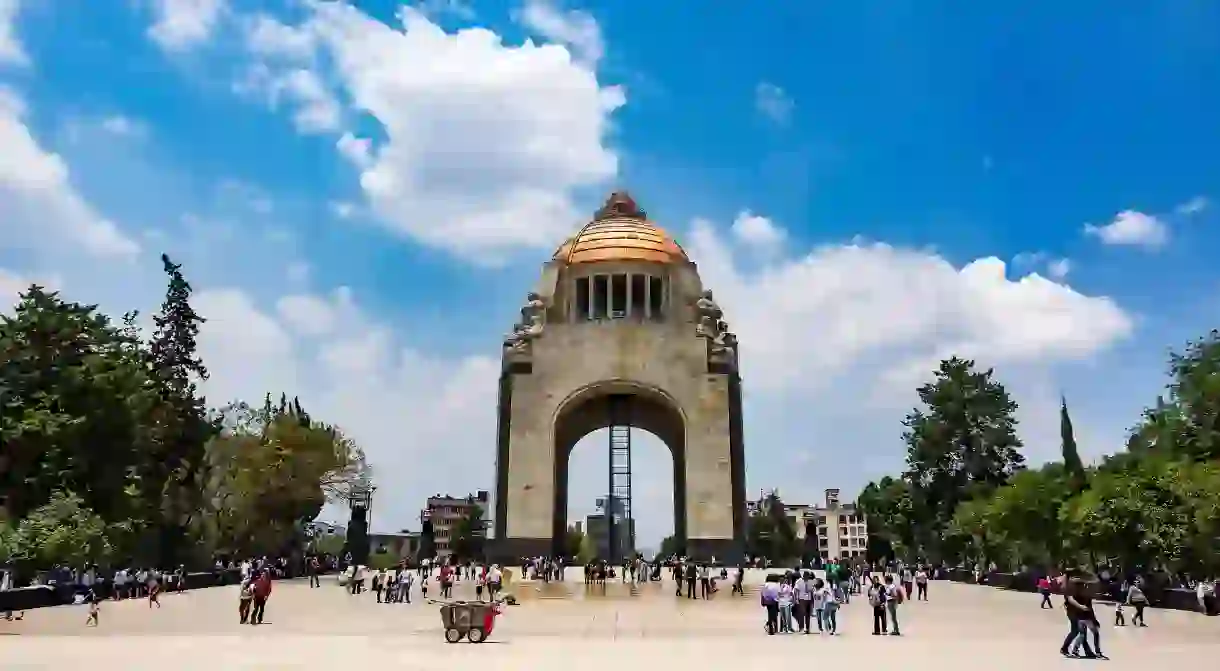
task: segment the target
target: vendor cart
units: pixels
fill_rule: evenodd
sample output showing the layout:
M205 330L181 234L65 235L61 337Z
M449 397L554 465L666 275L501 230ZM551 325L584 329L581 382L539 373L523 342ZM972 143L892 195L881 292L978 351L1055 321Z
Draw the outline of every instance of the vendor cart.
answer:
M431 601L440 605L440 612L445 638L448 643L458 643L464 638L473 643L483 643L493 630L495 619L502 612L497 602L467 602L463 601L449 602Z

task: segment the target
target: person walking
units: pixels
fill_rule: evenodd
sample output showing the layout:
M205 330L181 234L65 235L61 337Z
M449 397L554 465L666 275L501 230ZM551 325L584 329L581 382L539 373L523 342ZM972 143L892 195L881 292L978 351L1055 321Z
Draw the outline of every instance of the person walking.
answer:
M1097 657L1090 647L1086 638L1082 635L1082 631L1087 626L1081 623L1092 618L1092 607L1091 600L1085 593L1083 582L1077 578L1073 578L1065 585L1064 607L1069 623L1069 631L1061 646L1061 654L1066 657L1076 656L1079 649L1083 647L1084 653L1083 657L1093 659Z
M766 614L766 620L765 629L768 635L776 635L779 625L779 587L773 576L768 576L767 580L763 584L760 589L760 600Z
M887 593L886 589L877 576L873 576L867 595L869 603L872 608L873 618L873 635L878 636L888 633L887 614L887 609L886 605L887 597Z
M905 588L902 583L896 583L890 574L885 577L886 598L885 603L889 619L890 629L890 635L895 636L901 635L899 627L898 606L905 602L906 594Z
M819 580L817 587L821 608L819 612L819 631L824 626L827 633L833 636L837 634L837 611L839 607L839 600L836 588Z
M1148 602L1147 598L1143 590L1143 579L1137 576L1132 582L1127 592L1126 599L1126 603L1134 608L1135 613L1132 619L1132 626L1146 627L1144 615Z
M258 625L263 623L266 605L272 591L272 581L270 571L266 569L262 569L254 580L253 591L253 604L250 616L250 625Z

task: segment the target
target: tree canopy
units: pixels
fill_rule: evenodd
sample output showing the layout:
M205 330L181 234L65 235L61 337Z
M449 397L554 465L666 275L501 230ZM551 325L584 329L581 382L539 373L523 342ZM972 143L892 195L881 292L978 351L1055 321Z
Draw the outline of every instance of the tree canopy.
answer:
M1132 429L1124 450L1088 467L1080 457L1066 400L1060 405L1060 461L1026 470L1013 416L1016 407L990 372L976 373L971 362L953 358L942 362L932 381L917 390L922 406L909 414L906 423L907 467L901 477L886 477L865 487L858 500L869 521L870 556L983 563L1013 569L1026 565L1073 568L1106 561L1131 569L1160 569L1210 574L1220 569L1220 334L1214 331L1169 357L1169 387Z
M308 416L297 399L274 407L269 396L259 412L239 401L212 412L199 388L209 374L196 349L202 318L191 306L191 288L179 265L162 256L168 288L147 338L134 311L115 321L91 304L77 303L35 284L27 288L9 314L0 316L0 518L0 552L39 569L57 563L124 561L166 566L210 562L213 554L280 550L300 544L302 523L316 516L327 497L340 497L347 487L370 476L362 451L342 431Z

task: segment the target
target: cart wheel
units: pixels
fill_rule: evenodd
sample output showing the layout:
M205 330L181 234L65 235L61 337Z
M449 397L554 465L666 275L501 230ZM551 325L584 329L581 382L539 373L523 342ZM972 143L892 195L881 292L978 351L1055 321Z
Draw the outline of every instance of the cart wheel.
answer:
M486 639L486 631L482 628L472 628L467 634L467 640L472 643L483 643Z
M455 628L447 628L445 631L445 638L448 643L458 643L462 638L462 632Z

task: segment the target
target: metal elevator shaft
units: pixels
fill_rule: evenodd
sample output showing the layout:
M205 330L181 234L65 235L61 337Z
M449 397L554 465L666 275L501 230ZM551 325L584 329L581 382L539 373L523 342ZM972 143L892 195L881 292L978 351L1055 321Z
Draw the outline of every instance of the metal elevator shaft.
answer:
M605 508L607 532L607 558L614 563L634 552L633 541L631 473L631 433L630 396L614 395L609 397L609 437L608 498Z

